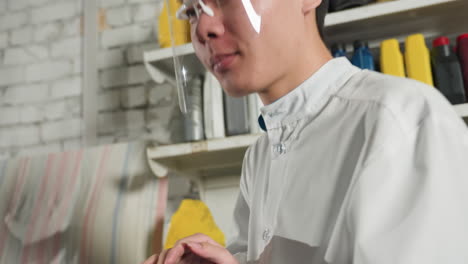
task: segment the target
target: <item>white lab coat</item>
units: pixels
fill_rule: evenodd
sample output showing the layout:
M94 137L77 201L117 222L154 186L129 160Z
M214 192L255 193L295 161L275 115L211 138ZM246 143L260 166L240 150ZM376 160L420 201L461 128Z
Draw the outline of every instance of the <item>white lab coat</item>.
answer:
M468 264L468 132L466 126L450 104L434 88L413 80L398 78L356 68L343 58L331 60L301 85L280 99L260 110L268 131L246 152L240 186L240 193L234 214L236 235L227 248L242 262L277 264L291 263L370 264Z

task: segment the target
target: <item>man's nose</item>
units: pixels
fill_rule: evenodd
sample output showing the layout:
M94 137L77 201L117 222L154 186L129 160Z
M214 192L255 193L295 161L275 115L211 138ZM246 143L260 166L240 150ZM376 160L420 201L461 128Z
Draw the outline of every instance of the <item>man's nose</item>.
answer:
M210 16L206 14L202 13L199 18L197 24L192 25L196 27L195 31L196 37L199 42L203 44L208 41L218 38L224 34L225 30L221 17L223 16L217 12L215 12L214 16Z

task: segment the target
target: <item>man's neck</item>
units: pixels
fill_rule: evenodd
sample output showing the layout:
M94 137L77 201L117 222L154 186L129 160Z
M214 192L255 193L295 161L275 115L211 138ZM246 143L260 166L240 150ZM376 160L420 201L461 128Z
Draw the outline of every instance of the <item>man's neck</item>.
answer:
M293 69L276 81L266 89L258 93L264 105L269 105L287 94L313 75L316 72L325 64L333 58L323 42L321 40L316 42L314 46L307 50L299 61L295 65Z

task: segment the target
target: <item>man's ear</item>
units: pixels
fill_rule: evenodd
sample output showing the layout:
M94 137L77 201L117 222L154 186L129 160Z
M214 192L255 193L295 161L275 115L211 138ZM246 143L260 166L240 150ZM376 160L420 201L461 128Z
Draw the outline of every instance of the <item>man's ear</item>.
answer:
M303 0L303 4L302 9L303 13L305 14L315 9L321 4L322 0Z

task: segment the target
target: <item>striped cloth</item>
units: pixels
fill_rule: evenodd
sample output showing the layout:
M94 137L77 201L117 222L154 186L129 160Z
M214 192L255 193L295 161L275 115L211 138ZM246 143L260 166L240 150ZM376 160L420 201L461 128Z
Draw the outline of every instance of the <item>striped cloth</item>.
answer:
M161 243L160 231L154 229L163 225L155 223L157 218L162 224L167 196L167 179L157 180L151 173L146 163L144 142L105 146L75 151L0 161L0 263L10 264L21 263L133 263L140 263L155 251L155 247L159 247Z

